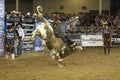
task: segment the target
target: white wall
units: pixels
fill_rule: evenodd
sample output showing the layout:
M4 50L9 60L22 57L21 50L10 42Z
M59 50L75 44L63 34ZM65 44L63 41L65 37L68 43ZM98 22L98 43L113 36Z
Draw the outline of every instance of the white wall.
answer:
M33 12L37 11L36 10L36 6L40 5L44 8L44 12L48 13L49 14L52 12L63 12L68 13L69 12L73 13L76 12L74 13L83 12L89 12L89 10L99 10L99 0L33 0ZM104 10L110 10L110 0L103 0L102 5L103 3L102 8ZM82 10L82 8L80 7L85 6L88 8L86 10ZM64 6L64 9L62 10L60 10L60 6Z

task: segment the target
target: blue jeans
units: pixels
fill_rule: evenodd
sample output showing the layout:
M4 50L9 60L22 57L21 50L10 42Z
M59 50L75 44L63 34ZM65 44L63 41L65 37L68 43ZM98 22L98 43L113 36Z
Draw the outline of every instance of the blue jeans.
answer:
M104 52L105 56L108 48L108 54L110 54L110 41L104 41Z
M22 47L23 45L21 40L19 40L19 45L17 47L17 54L18 56L22 55Z

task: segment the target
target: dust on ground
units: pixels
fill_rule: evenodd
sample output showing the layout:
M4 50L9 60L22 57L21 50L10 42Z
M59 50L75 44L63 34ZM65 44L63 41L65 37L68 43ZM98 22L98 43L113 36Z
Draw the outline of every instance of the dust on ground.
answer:
M0 57L0 80L120 80L120 49L118 48L111 48L111 54L105 56L103 53L103 48L84 48L84 50L83 51L79 50L76 51L72 54L66 57L63 62L66 65L62 68L59 68L57 65L57 61L51 59L49 54L48 53L40 52L24 52L24 54L22 56L18 57L16 57L15 61L8 60L10 61L6 62L5 61L4 57Z

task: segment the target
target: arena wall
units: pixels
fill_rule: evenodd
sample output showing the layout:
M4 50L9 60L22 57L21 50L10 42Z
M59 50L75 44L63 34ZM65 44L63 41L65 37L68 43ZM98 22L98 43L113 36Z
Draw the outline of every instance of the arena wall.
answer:
M33 0L19 0L19 11L21 12L25 12L23 13L27 12L31 12L32 14L33 10ZM16 0L6 0L5 3L5 10L9 12L14 11L12 10L16 10Z
M49 13L47 14L51 14L51 12L63 12L68 13L68 12L72 13L85 12L89 12L91 10L99 10L99 0L33 0L33 12L37 11L36 10L36 8L35 10L36 6L40 5L43 6L44 10L44 12ZM103 4L102 8L104 9L102 10L108 10L109 12L110 8L110 0L103 0L102 4Z

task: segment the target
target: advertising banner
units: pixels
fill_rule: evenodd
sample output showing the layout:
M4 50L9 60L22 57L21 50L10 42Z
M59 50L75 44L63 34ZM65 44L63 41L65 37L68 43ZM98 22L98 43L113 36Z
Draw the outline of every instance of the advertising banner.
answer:
M102 37L102 35L81 35L81 45L84 46L89 47L92 46L90 47L99 46L103 46Z
M4 51L4 45L3 47L2 41L4 33L4 0L0 0L0 57Z
M112 35L112 46L120 46L120 35L118 34L114 35Z
M40 37L37 35L35 37L35 42L34 47L35 51L40 51L44 49L42 45L42 41ZM39 22L36 22L36 28L38 26Z

